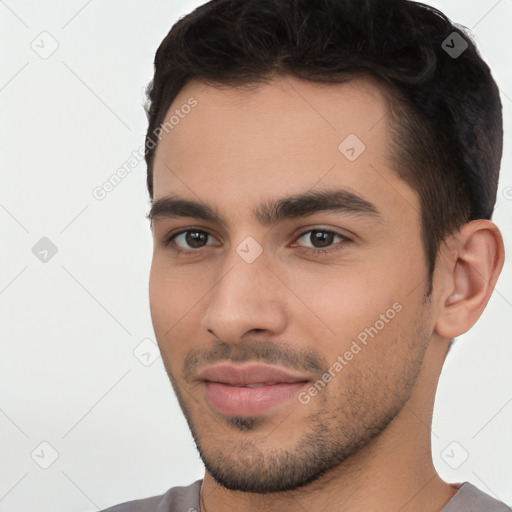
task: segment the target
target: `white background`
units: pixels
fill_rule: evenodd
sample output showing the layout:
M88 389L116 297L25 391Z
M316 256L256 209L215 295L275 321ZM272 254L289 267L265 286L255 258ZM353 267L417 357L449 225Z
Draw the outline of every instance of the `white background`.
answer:
M152 76L154 52L175 21L202 1L57 1L48 2L0 0L0 88L2 184L0 191L0 224L3 242L0 258L1 355L0 360L0 512L82 512L100 509L120 502L162 493L174 485L186 485L203 476L203 468L159 357L147 367L132 353L143 340L147 339L137 353L156 353L149 310L148 283L152 243L147 214L146 169L143 161L103 200L94 199L92 190L103 183L143 145L147 124L143 107L145 86ZM468 481L512 505L512 355L510 319L512 315L512 261L510 257L488 308L473 330L460 338L445 364L435 409L432 440L435 466L447 482ZM484 58L489 63L502 93L506 134L502 172L494 220L503 232L508 253L512 254L512 160L512 69L512 0L445 0L432 2L454 20L470 28ZM44 264L31 251L43 236L49 238L59 251ZM30 45L46 52L58 43L56 51L44 60ZM442 453L448 453L461 466L451 469Z

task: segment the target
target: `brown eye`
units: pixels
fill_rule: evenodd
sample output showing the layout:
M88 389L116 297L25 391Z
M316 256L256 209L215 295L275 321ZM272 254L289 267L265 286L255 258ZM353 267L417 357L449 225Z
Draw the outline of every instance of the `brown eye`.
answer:
M300 244L296 244L305 252L309 254L322 254L341 249L352 240L345 236L330 230L318 228L305 231L297 238L297 241L304 241Z
M184 242L193 248L199 248L203 246L207 242L209 234L198 231L189 231L184 233L185 237Z
M209 243L210 239L214 240L212 236L205 231L196 229L188 229L172 235L164 243L164 245L169 246L175 253L189 253L198 251L202 248L211 245L216 245Z
M330 232L314 230L310 232L309 239L313 245L318 248L323 248L332 244L335 236L337 236L334 233Z

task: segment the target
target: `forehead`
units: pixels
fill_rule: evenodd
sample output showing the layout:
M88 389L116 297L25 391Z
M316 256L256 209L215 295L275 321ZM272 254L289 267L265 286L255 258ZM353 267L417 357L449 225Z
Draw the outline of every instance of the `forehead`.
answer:
M294 146L304 137L310 138L309 148L314 150L327 149L330 154L347 135L356 134L363 142L372 142L373 148L387 126L388 101L383 88L375 79L353 77L341 84L325 84L301 80L290 76L284 76L262 84L251 84L237 87L221 84L214 86L195 81L190 82L180 91L167 112L166 121L172 118L174 123L168 133L167 144L159 144L156 154L157 160L163 146L168 154L179 154L183 149L187 150L192 141L196 142L195 153L199 156L206 151L210 154L235 154L258 148L258 140L265 140L267 151L280 152ZM198 104L187 114L182 114L179 121L176 116L193 98ZM374 130L377 124L381 125L381 130Z
M416 194L389 167L390 144L389 103L387 92L379 82L365 77L354 77L342 84L327 84L304 81L288 75L251 88L221 85L217 87L193 81L182 89L169 109L166 119L174 115L180 121L164 134L156 150L153 173L155 198L171 194L191 198L210 198L222 204L228 201L245 210L249 199L255 204L269 198L311 190L316 186L329 187L343 186L356 191L373 203L387 201L410 213L411 202L417 204ZM195 104L194 109L182 108L188 104Z

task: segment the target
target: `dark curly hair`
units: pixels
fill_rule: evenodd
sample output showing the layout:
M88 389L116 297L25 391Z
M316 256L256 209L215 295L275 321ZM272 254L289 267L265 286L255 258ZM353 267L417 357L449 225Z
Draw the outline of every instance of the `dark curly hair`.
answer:
M173 101L184 86L193 79L209 84L256 85L281 75L290 75L313 82L341 83L356 75L369 74L379 80L390 101L393 148L392 159L394 171L418 193L421 207L422 237L430 279L429 294L432 289L432 277L439 248L445 237L470 220L491 218L496 198L503 137L501 103L498 89L489 70L466 31L433 7L407 0L211 0L177 22L163 40L156 53L154 78L147 87L147 112L149 123L146 139L147 184L149 195L153 200L153 163L156 147L155 135L162 124ZM467 46L460 56L448 51L456 42Z

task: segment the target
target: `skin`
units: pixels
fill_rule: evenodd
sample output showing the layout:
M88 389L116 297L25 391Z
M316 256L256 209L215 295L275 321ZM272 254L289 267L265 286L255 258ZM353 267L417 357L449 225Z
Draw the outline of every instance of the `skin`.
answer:
M477 320L486 305L503 264L503 243L497 227L490 221L474 221L464 225L456 235L447 237L438 257L432 295L427 298L427 269L421 238L418 195L390 167L388 104L380 84L364 76L339 85L313 84L286 75L249 91L239 87L214 87L191 81L177 96L169 113L194 96L199 104L159 142L154 163L154 200L171 195L211 204L223 217L225 224L194 218L153 217L154 252L149 287L152 320L164 363L206 468L202 490L203 510L324 511L440 511L457 491L439 478L432 463L430 433L435 391L450 339L467 331ZM402 307L306 405L292 398L254 417L222 415L208 403L197 372L218 361L257 361L293 369L314 382L346 352L358 335L378 321L396 303ZM374 205L381 216L320 212L263 226L251 214L260 204L296 193L346 187ZM356 134L367 148L355 161L349 161L337 147L350 134ZM175 254L164 240L187 229L207 232L202 245L191 245L184 235L174 238L175 246L191 254ZM235 250L250 235L264 250L256 260L248 264ZM319 255L307 251L316 246L310 230L338 233Z

